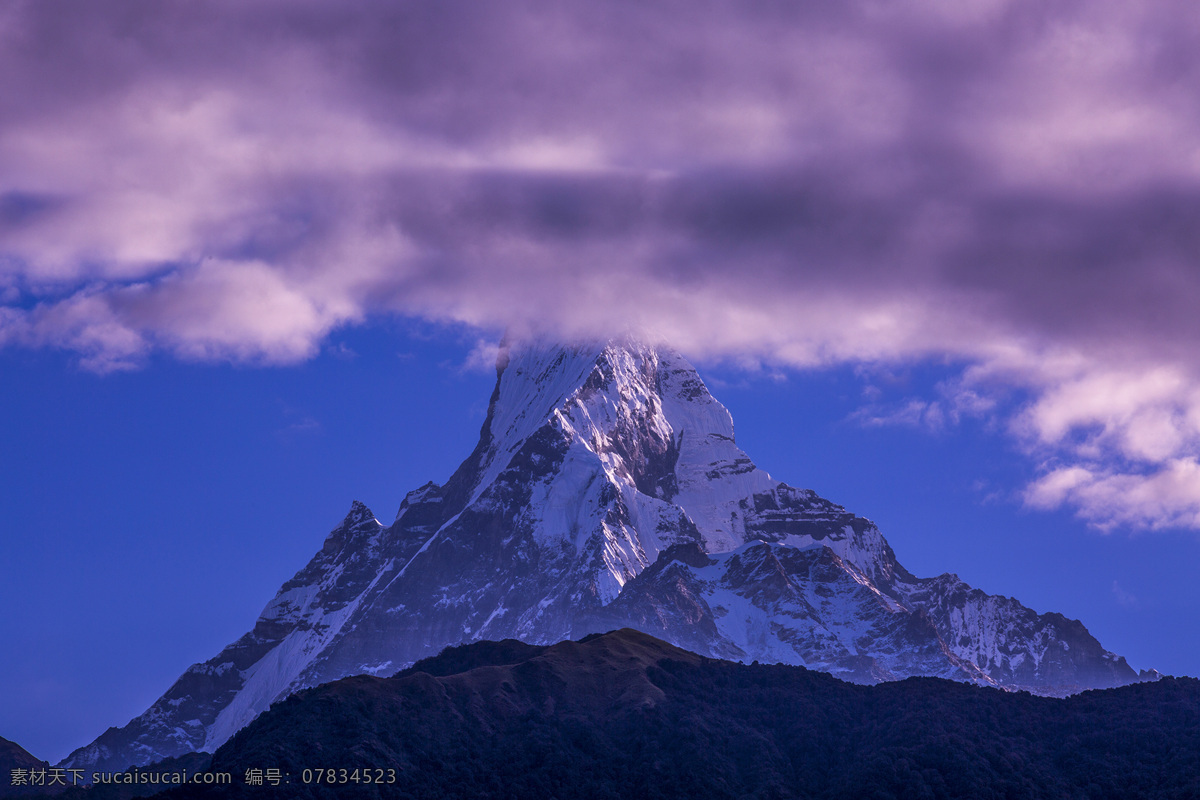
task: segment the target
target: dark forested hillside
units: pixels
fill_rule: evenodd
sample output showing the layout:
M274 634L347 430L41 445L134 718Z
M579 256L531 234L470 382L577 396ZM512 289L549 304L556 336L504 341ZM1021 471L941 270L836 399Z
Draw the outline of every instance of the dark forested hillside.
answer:
M0 737L0 798L31 796L48 790L43 786L39 787L30 777L30 773L40 771L44 777L48 763L35 757L15 742ZM53 793L55 787L50 787L49 791Z
M388 679L353 677L303 692L275 706L215 753L211 769L232 772L234 787L175 789L171 797L528 798L980 798L1200 798L1200 680L1170 679L1056 699L1002 691L927 677L873 686L857 686L796 666L747 665L705 659L635 631L625 630L544 648L509 641L457 647ZM261 785L245 785L246 776L268 775Z

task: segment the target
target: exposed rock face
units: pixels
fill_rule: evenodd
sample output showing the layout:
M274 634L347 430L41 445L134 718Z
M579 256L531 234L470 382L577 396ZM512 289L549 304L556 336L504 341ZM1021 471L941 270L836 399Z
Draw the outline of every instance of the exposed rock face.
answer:
M407 495L393 524L385 526L357 502L320 551L269 603L253 630L206 663L192 666L148 712L72 754L63 764L109 770L195 750L212 751L276 701L299 689L353 674L386 675L458 642L511 638L542 644L627 625L707 656L805 665L864 683L924 674L1055 695L1136 681L1125 660L1103 649L1080 623L973 590L951 575L919 580L904 569L875 525L812 493L774 480L735 445L731 417L680 355L631 341L583 348L531 345L505 350L478 446L445 485L427 484Z

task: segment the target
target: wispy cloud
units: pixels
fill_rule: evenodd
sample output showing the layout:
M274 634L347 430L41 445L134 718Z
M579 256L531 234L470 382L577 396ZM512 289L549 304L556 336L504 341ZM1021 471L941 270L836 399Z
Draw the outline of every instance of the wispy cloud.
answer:
M849 415L851 420L866 427L898 426L920 428L932 432L938 432L957 425L965 419L991 416L999 405L995 386L972 386L962 377L951 380L938 382L934 387L935 397L907 397L901 400L883 400L887 392L875 382L865 383L863 393L868 402ZM909 384L909 379L896 380L893 376L889 382L899 384ZM859 370L862 376L870 380L871 370Z
M1117 603L1123 607L1135 609L1140 608L1142 604L1139 598L1126 590L1121 586L1117 580L1114 580L1112 584L1112 592Z
M469 353L461 369L468 372L483 372L490 373L495 371L500 349L498 342L482 339L478 339Z
M977 3L685 4L668 0L639 4L296 2L164 4L15 2L0 13L0 74L21 76L0 101L0 345L69 348L92 370L134 369L155 349L187 359L286 364L314 356L331 331L385 314L578 338L637 328L695 354L788 368L945 359L965 365L960 388L987 405L986 384L1016 387L1033 399L1008 424L1033 457L1049 465L1026 495L1038 507L1066 505L1100 526L1195 526L1200 490L1188 477L1200 464L1200 156L1200 22L1184 0L1070 2L1036 7L1022 0ZM927 426L971 406L967 395L889 413Z
M891 406L872 405L860 408L851 415L852 420L868 427L903 426L923 428L933 431L943 430L946 423L946 417L940 405L935 401L929 401L913 398L902 404Z
M321 433L323 429L321 423L314 417L300 410L286 407L282 410L287 423L276 431L276 436L281 442L290 443L297 441L304 437Z

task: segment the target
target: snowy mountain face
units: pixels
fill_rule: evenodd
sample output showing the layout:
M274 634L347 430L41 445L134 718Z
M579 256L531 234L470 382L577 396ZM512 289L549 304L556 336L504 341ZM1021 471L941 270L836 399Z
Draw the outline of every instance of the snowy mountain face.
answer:
M1103 649L1078 621L1033 612L1012 599L987 595L948 575L922 580L905 571L874 524L808 491L787 486L757 468L734 442L732 419L682 356L631 341L567 349L537 344L505 349L478 446L444 485L427 484L406 496L393 523L385 526L358 502L308 565L281 588L250 632L207 662L193 666L146 713L70 755L64 766L117 770L196 750L212 751L277 700L303 688L353 674L387 675L448 646L474 640L513 638L544 644L628 625L707 656L804 665L863 683L927 675L1054 695L1133 682L1138 677L1123 659Z

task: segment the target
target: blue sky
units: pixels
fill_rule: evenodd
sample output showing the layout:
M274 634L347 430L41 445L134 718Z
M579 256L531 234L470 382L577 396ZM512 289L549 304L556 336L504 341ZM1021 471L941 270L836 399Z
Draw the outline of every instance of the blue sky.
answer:
M632 331L697 361L736 416L746 450L778 478L813 488L877 521L911 570L925 574L953 570L978 587L1078 617L1137 666L1195 673L1193 567L1200 520L1200 25L1192 0L1030 2L1018 0L740 4L657 0L637 4L216 0L204 4L15 2L0 15L0 75L15 76L0 98L0 510L8 641L0 732L51 758L144 708L180 671L246 629L273 589L303 562L356 496L389 517L406 489L446 475L471 447L489 389L485 354L501 330L580 342Z

